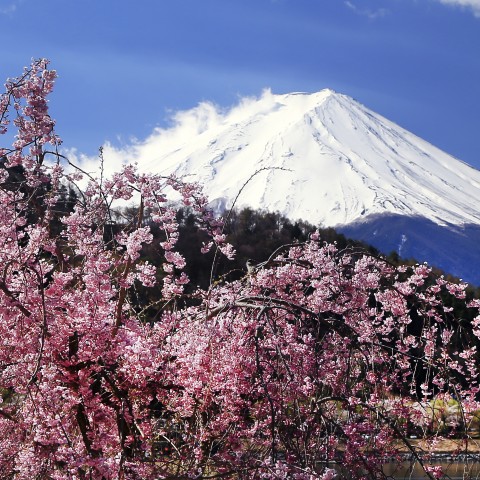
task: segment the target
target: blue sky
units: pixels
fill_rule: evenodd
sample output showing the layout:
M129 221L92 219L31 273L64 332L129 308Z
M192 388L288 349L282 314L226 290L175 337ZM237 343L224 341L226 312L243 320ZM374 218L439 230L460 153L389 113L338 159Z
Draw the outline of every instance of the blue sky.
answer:
M260 95L264 88L271 88L273 93L310 92L328 88L350 95L365 105L473 166L480 168L480 0L90 0L0 0L2 39L0 50L0 79L18 75L32 57L48 57L60 75L51 103L51 113L57 120L57 132L64 140L64 146L92 156L105 140L121 146L128 144L133 137L143 140L157 126L165 126L173 112L193 108L201 101L210 101L226 108L235 104L244 96Z

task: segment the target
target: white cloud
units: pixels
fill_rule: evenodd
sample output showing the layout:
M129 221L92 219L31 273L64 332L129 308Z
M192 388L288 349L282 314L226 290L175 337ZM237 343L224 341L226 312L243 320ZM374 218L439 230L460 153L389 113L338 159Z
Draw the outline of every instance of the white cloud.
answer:
M347 0L343 3L354 12L359 15L365 16L372 20L382 17L386 16L389 12L386 8L380 8L375 10L360 8L356 6L353 2Z
M16 11L17 5L12 3L13 4L0 4L0 14L5 15L10 15L14 13Z
M472 10L472 11L475 16L480 18L480 0L439 0L441 4L449 5L466 8Z
M119 170L121 165L129 163L137 163L141 171L155 171L161 174L169 174L173 170L171 165L165 162L168 155L182 147L193 138L197 137L203 132L210 129L221 128L223 124L229 125L241 122L253 114L267 113L276 107L276 100L270 89L265 89L259 97L242 97L237 104L227 109L223 109L210 102L203 102L188 110L173 112L170 117L170 126L166 128L155 128L147 138L140 140L133 140L129 143L118 146L108 142L103 146L104 170L104 175L108 177ZM83 170L94 176L99 175L99 156L90 157L82 154L75 149L70 149L62 152L75 164L80 166ZM165 168L158 168L165 164Z

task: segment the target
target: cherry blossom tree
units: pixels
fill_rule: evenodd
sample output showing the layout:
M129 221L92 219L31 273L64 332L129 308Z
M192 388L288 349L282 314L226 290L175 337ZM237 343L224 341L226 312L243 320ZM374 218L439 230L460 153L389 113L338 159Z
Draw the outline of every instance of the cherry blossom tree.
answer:
M216 276L209 288L185 295L185 260L176 247L179 236L177 209L191 207L209 238L199 255L213 249L230 258L235 255L199 186L177 178L141 173L128 164L109 179L80 171L59 151L60 141L48 112L48 94L52 91L56 74L43 59L34 61L19 78L8 80L0 101L0 133L15 132L13 147L0 150L0 420L0 476L9 479L199 479L218 478L324 480L347 474L354 478L383 478L382 465L406 452L423 465L429 478L441 478L443 474L407 437L411 429L427 433L432 453L441 434L434 399L455 400L455 416L444 415L442 425L464 435L464 452L468 452L467 428L479 406L477 342L480 335L479 300L465 301L465 286L434 277L426 265L396 268L384 260L353 249L340 250L313 234L307 243L286 245L240 279L230 282L228 275ZM115 225L114 206L118 200L138 202L134 217L128 224ZM154 319L135 302L134 291L141 286L157 293ZM82 180L87 186L79 190L71 212L59 208L65 187ZM474 320L465 326L448 304L461 301ZM159 264L149 263L142 258L142 247L156 241ZM153 238L151 225L162 229L161 242ZM170 203L167 194L176 191L179 201Z

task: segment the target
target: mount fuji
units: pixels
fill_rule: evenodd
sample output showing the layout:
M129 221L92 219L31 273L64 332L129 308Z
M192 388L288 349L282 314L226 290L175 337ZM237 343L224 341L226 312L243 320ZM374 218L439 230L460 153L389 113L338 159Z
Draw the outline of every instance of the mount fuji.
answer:
M220 211L229 208L237 198L236 205L280 212L292 220L301 219L323 227L333 227L351 237L367 241L386 253L394 250L402 256L428 262L467 281L480 284L480 171L458 160L345 95L328 90L312 94L298 93L276 95L266 91L261 98L247 101L223 113L207 103L194 111L195 125L191 134L176 141L165 142L169 130L157 131L161 156L152 161L140 161L141 168L152 172L171 173L202 183L214 207Z

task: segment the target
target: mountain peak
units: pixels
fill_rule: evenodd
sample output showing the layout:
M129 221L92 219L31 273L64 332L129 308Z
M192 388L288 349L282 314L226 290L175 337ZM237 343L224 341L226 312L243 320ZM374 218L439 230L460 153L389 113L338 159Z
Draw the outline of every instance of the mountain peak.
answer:
M283 97L287 98L292 97L307 97L316 100L322 101L326 98L330 96L341 95L334 90L329 88L325 88L317 92L292 92L285 94L271 94L275 97L279 97L279 98Z
M170 142L163 152L161 163L151 162L143 166L148 170L185 175L204 184L206 193L215 204L228 208L242 189L237 205L278 211L293 219L302 219L325 226L345 225L370 215L386 213L410 216L422 216L437 224L480 224L480 172L463 163L374 112L347 96L329 89L312 93L297 92L277 95L266 89L260 98L244 100L229 111L220 112L210 105L208 115L213 118L176 143Z

